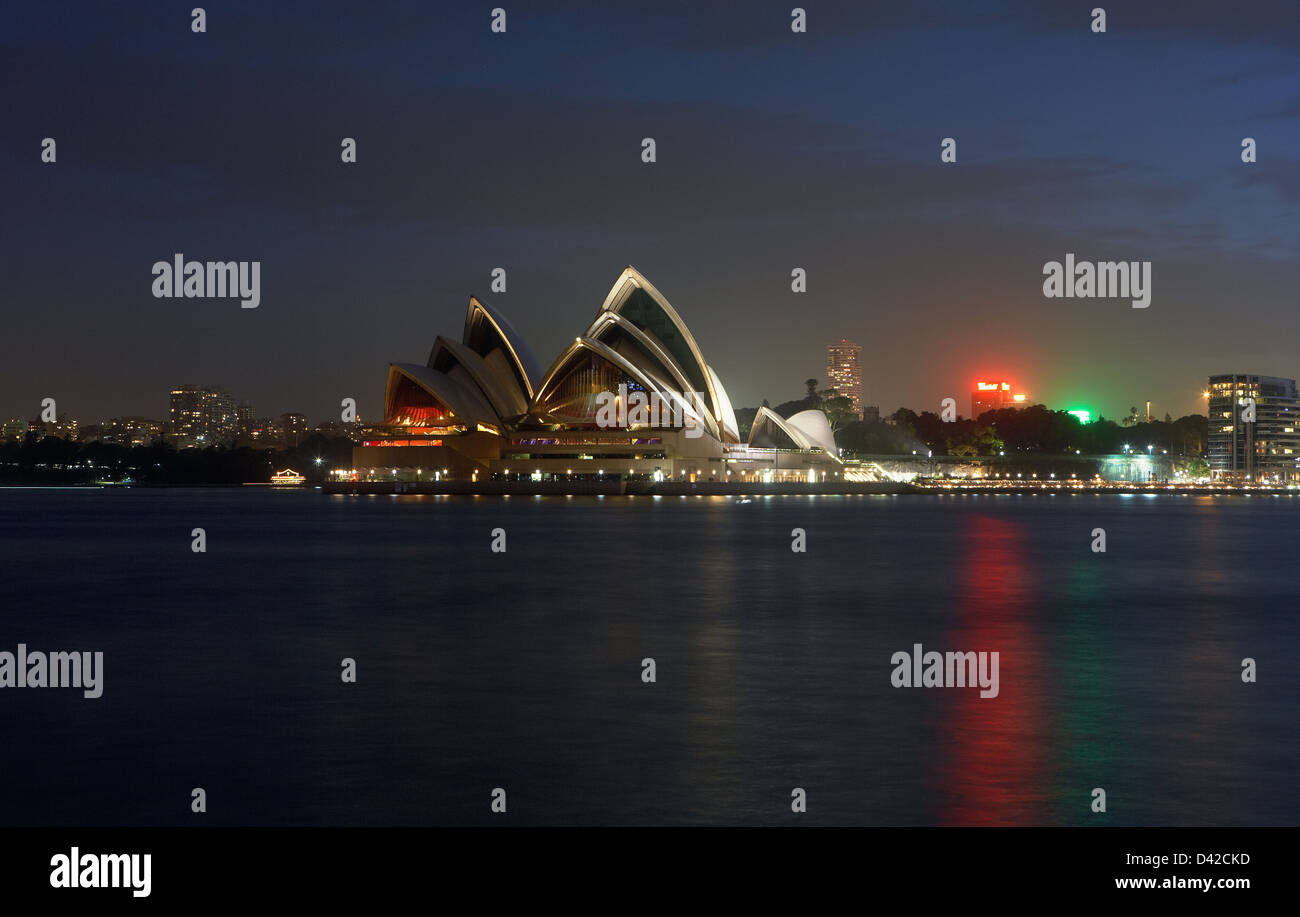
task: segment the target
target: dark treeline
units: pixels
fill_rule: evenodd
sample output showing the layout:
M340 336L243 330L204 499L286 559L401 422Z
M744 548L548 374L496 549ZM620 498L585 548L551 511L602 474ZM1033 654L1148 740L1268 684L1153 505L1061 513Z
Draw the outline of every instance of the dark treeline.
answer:
M315 434L294 448L282 450L214 446L204 449L176 449L169 444L130 447L100 442L81 443L50 436L34 443L7 443L0 446L0 483L85 484L131 480L140 485L167 486L224 486L269 482L272 473L288 468L307 476L309 483L322 483L331 467L350 467L352 443L346 438L329 439Z
M1086 425L1067 412L1051 410L1039 404L1023 408L1008 408L984 413L977 419L960 418L952 422L944 422L937 413L899 409L886 421L873 422L853 421L836 430L837 443L845 450L875 454L909 454L914 451L944 455L971 456L1022 453L1066 455L1078 452L1085 455L1116 454L1126 450L1195 459L1205 453L1207 434L1207 418L1202 415L1188 415L1176 420L1143 422L1125 426L1102 417Z
M927 454L955 456L1053 456L1118 454L1127 450L1194 460L1205 453L1208 421L1204 415L1190 415L1174 420L1124 425L1102 418L1086 425L1067 412L1050 410L1041 405L988 412L977 418L943 422L937 413L899 409L885 421L842 420L842 404L830 404L837 443L847 453L879 455ZM169 444L130 447L100 442L81 443L50 436L33 443L0 444L0 484L89 484L130 480L140 485L173 486L233 485L269 482L272 473L288 468L306 476L310 484L322 483L330 469L350 467L352 442L345 438L329 438L316 434L292 449L278 450L230 446L178 450ZM811 398L777 406L783 417L815 405ZM754 412L741 410L746 428Z
M1207 417L1196 414L1162 421L1138 422L1136 407L1128 421L1120 423L1100 417L1086 425L1069 412L1052 410L1041 404L986 412L974 419L962 418L946 423L936 411L917 413L905 407L880 420L861 420L851 413L851 402L833 389L818 389L818 379L808 379L803 397L778 404L773 410L783 418L811 408L825 412L840 448L849 453L885 455L927 454L955 456L987 456L1023 454L1056 455L1099 455L1141 452L1192 460L1204 455L1207 444ZM735 411L742 439L746 437L757 408L743 408Z

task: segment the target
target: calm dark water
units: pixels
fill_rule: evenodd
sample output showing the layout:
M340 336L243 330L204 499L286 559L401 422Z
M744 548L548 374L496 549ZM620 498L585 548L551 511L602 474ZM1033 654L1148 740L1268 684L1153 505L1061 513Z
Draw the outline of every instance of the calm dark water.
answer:
M8 824L491 824L490 791L506 788L509 823L1102 824L1300 824L1300 634L1295 557L1300 498L1081 495L721 498L488 498L348 497L248 489L235 491L0 491L0 559L4 597L0 650L103 650L104 696L90 701L74 690L2 689L0 820ZM927 649L999 651L999 697L988 700L971 689L894 689L890 656L919 642ZM207 789L209 813L190 814L190 788ZM807 789L808 814L790 813L791 788ZM1106 788L1108 814L1089 812L1092 788ZM1242 658L1258 660L1259 683L1241 683ZM808 553L791 553L791 528L807 529ZM191 553L190 530L207 529L208 553ZM490 531L506 529L508 553L490 553ZM357 659L358 683L341 683L342 658ZM656 659L658 683L641 683L642 658ZM1092 528L1106 528L1108 552L1090 551Z

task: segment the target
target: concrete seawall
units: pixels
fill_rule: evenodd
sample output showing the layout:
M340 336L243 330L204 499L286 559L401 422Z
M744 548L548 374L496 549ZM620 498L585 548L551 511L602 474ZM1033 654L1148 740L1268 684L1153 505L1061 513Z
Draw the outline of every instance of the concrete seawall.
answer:
M380 482L328 483L322 488L325 493L362 495L377 494L478 495L489 496L512 495L752 496L769 495L897 494L921 491L911 485L891 482L879 483L709 483L614 481L442 481L438 482Z
M1073 494L1140 493L1197 496L1211 495L1220 496L1281 495L1300 496L1300 492L1281 487L1232 487L1224 486L1103 483L1099 484L968 484L848 483L844 482L808 483L713 483L593 481L524 481L363 482L353 483L329 483L322 486L324 493L360 495L464 495L495 496L512 495L705 496L832 495L897 494L1005 494Z

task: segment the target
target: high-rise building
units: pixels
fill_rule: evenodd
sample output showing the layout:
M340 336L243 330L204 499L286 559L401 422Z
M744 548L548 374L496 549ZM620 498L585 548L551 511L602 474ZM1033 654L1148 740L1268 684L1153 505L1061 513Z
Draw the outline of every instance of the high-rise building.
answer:
M1011 384L1001 380L977 382L971 393L971 419L978 419L981 414L999 409L1025 407L1028 397L1022 393L1014 393Z
M284 432L282 420L275 418L255 418L250 439L256 444L263 447L275 447L284 445Z
M236 409L238 432L240 436L251 436L252 430L254 423L253 409L251 403L247 401L243 401L238 404Z
M860 418L863 413L863 391L860 359L862 347L845 339L827 346L827 375L829 382L829 387L835 389L839 395L850 397L852 404L852 412Z
M1295 379L1246 374L1222 374L1209 377L1207 394L1209 464L1214 477L1232 480L1253 481L1264 479L1293 480L1300 479L1300 400Z
M306 436L309 429L307 417L299 413L290 412L280 415L280 422L284 445L290 448L297 447Z
M238 417L236 404L230 393L222 389L182 385L171 392L170 405L170 421L172 433L185 445L205 446L224 442L234 439L238 431Z

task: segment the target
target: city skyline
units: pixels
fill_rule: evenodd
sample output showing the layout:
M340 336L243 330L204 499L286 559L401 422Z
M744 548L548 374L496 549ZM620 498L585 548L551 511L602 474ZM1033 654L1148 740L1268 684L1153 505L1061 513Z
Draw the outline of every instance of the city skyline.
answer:
M21 442L27 440L29 431L39 439L49 436L84 442L106 441L120 444L145 445L164 440L183 448L231 444L293 446L312 432L345 433L364 419L348 423L327 420L313 426L305 414L293 411L257 416L250 402L238 399L223 386L203 386L187 383L169 389L169 407L157 417L140 414L127 414L106 418L78 417L54 404L41 406L40 416L25 417L14 415L0 419L0 442Z
M376 369L423 353L393 354L393 337L418 341L449 322L467 290L502 310L541 351L559 350L568 308L608 263L637 263L685 311L739 406L792 398L824 362L824 341L846 337L863 343L863 382L874 404L925 407L965 396L975 378L1009 378L1047 405L1085 405L1110 418L1148 400L1175 417L1201 410L1198 381L1232 366L1292 378L1299 229L1290 213L1300 191L1299 73L1287 3L1258 3L1226 23L1217 4L1183 3L1114 11L1106 34L1091 33L1087 14L1006 2L961 9L926 2L887 12L832 2L812 10L807 34L791 35L787 9L745 18L710 9L655 11L637 5L512 11L508 34L493 35L482 10L420 10L378 21L341 4L322 5L316 18L236 3L212 18L205 35L147 9L24 8L0 40L6 73L30 88L12 100L0 152L13 183L4 213L8 245L0 263L11 351L0 371L0 415L32 416L45 396L87 419L146 413L170 379L228 380L252 403L276 403L322 419L346 396L368 417L382 412ZM1042 265L1065 254L1152 262L1149 309L1114 300L1044 299ZM257 309L230 299L153 298L150 266L178 251L199 259L258 260L264 287ZM186 111L190 117L120 127L128 110ZM339 162L342 137L357 139L357 163ZM567 34L589 51L576 60L553 35ZM40 161L44 137L59 140L57 162ZM957 162L940 162L942 138L956 138ZM1258 162L1240 161L1244 137L1259 142ZM355 34L359 51L336 53L339 33ZM644 137L657 139L657 162L640 161ZM791 291L793 270L806 270L806 293ZM506 292L493 291L495 268L507 271ZM100 42L109 15L117 42Z
M84 414L64 407L61 401L58 406L56 423L101 424L122 420L148 420L170 425L172 412L169 401L179 388L203 389L221 391L234 395L227 386L219 384L187 385L167 387L162 400L165 406L154 413L127 410L110 416ZM235 406L242 413L259 421L276 419L291 415L307 418L309 429L344 423L339 419L341 411L316 417L301 411L271 411L254 415L244 410L253 406L247 399L236 399ZM886 418L900 410L912 410L937 414L942 413L943 405L919 405L905 401L890 408L872 402L864 395L863 407L880 409L878 420ZM29 422L38 421L43 408L38 404L33 411L0 412L0 422L19 420ZM1021 407L1036 405L1055 411L1078 412L1059 405L1048 404L1031 396L1018 396L1012 406ZM963 407L963 402L972 398L972 393L957 392L958 416L964 419L978 419L979 412ZM1177 415L1168 410L1160 411L1152 401L1152 420L1158 420L1162 414L1169 414L1173 418L1195 415L1205 416L1207 412L1203 402L1200 409ZM1093 420L1104 419L1118 422L1123 421L1129 412L1120 410L1113 416L1084 411ZM819 388L841 394L829 372L825 378L818 378ZM358 415L356 423L378 422L382 415L382 397L376 407L378 412L369 418ZM768 397L753 405L745 404L738 406L737 410L753 411L762 406L762 401L773 401ZM801 393L792 391L786 401L797 401ZM1206 378L1226 374L1214 373ZM858 420L873 420L859 416ZM1201 387L1203 401L1205 387Z

